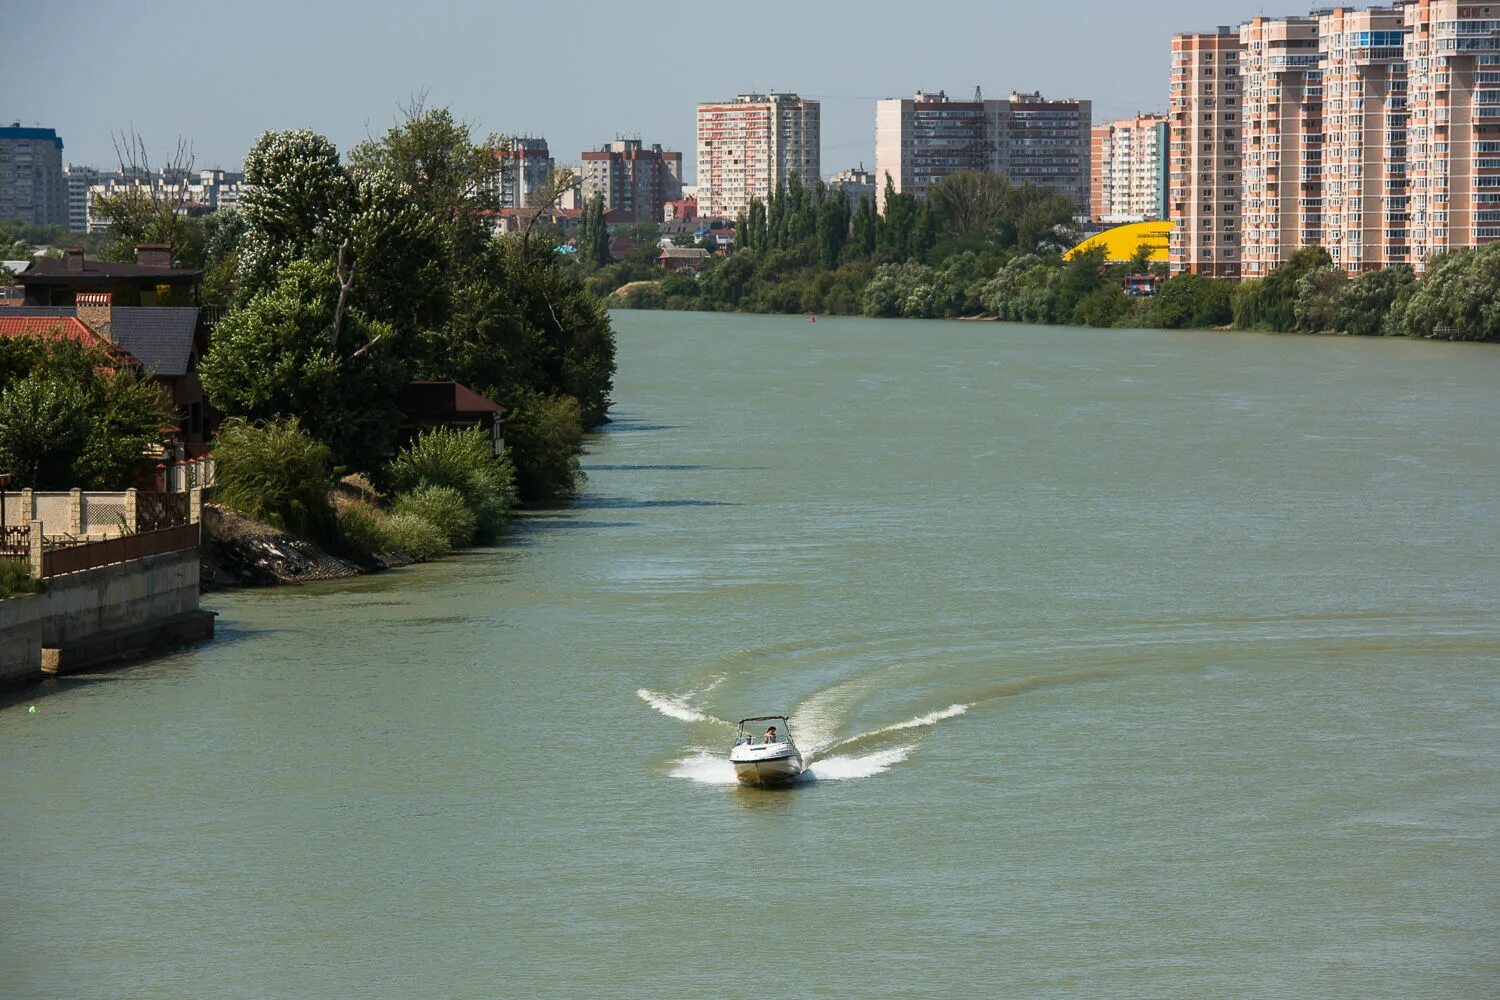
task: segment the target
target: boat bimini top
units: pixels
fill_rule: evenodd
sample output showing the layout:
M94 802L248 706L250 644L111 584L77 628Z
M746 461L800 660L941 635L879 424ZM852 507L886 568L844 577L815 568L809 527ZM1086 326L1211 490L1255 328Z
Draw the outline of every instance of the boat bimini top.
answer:
M746 725L763 722L773 723L779 722L778 733L778 743L793 743L789 725L789 717L785 715L770 715L766 716L748 717L738 721L737 730L736 745L754 744L761 734L751 725L748 730Z

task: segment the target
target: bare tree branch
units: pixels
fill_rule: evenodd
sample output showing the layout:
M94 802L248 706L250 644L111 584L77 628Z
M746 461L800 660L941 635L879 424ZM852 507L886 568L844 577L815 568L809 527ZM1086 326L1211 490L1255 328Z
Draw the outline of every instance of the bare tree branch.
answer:
M354 267L349 261L350 240L347 236L340 247L337 268L337 274L340 284L340 290L331 332L331 347L337 349L349 293L352 289ZM362 348L360 354L366 349Z

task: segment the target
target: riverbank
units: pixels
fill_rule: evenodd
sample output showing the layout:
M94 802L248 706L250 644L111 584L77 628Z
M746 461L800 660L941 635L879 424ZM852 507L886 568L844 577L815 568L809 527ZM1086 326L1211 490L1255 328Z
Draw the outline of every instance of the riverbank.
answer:
M1493 288L1486 275L1500 257L1500 244L1436 257L1421 276L1402 266L1348 276L1319 247L1301 249L1263 279L1231 280L1188 274L1165 277L1165 265L1151 264L1159 282L1154 295L1127 295L1125 281L1149 265L1107 263L1100 252L1065 260L1056 253L968 252L901 262L846 261L835 268L821 267L791 252L764 254L746 251L712 261L700 275L671 274L644 281L638 270L602 271L586 282L592 292L618 308L795 315L807 314L916 319L969 319L982 316L1031 325L1137 329L1231 329L1260 332L1397 336L1446 341L1500 341L1500 314L1492 308ZM605 276L635 279L613 289Z

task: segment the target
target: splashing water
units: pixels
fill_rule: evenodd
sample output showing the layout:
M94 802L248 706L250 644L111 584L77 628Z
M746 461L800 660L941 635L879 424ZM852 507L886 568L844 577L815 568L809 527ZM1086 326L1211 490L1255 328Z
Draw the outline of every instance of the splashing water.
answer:
M885 772L893 765L907 759L914 747L903 746L883 750L860 756L841 755L811 762L793 783L797 784L814 781L844 781L870 777ZM671 776L705 784L733 785L738 783L733 766L721 752L702 750L690 756L679 760L671 771Z
M643 688L636 691L636 695L658 712L668 717L688 722L708 722L724 725L732 725L723 720L697 710L687 703L684 699L665 695Z

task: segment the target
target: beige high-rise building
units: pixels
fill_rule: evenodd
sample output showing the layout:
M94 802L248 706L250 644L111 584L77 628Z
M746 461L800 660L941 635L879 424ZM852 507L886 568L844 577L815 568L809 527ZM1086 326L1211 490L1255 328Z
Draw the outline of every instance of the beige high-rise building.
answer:
M1500 239L1500 3L1486 5L1448 0L1416 0L1403 6L1410 115L1408 129L1409 186L1413 264L1421 270L1430 256L1452 249L1472 247Z
M1240 275L1241 136L1242 114L1240 81L1241 43L1238 30L1222 26L1212 33L1175 34L1172 41L1168 215L1176 224L1169 239L1171 273L1192 273L1235 278Z
M1301 247L1322 243L1323 135L1323 86L1317 17L1293 17L1280 19L1256 18L1241 25L1243 110L1242 275L1248 278L1262 277Z
M732 101L699 104L697 108L697 180L700 214L712 218L732 219L747 209L752 197L764 201L794 173L809 187L820 178L820 103L791 94L741 94Z
M1321 243L1339 266L1353 273L1411 261L1408 176L1407 73L1403 11L1389 6L1364 10L1336 9L1319 16L1319 40L1323 61L1323 175Z
M1167 116L1142 114L1133 118L1105 122L1093 127L1092 133L1090 209L1093 217L1107 224L1118 224L1166 218L1167 194L1167 155L1169 143L1169 126Z

